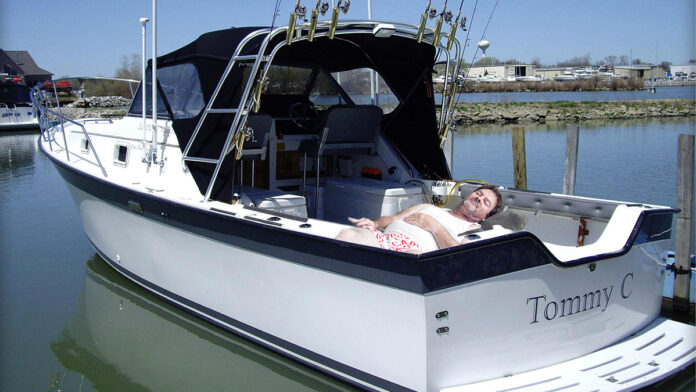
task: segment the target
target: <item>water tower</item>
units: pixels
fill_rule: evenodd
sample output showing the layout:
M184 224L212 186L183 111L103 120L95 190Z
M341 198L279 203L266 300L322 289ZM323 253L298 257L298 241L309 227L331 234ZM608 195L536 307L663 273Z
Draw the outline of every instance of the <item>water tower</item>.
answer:
M490 42L486 40L482 40L478 42L478 47L482 50L483 54L484 59L485 58L486 52L490 45Z

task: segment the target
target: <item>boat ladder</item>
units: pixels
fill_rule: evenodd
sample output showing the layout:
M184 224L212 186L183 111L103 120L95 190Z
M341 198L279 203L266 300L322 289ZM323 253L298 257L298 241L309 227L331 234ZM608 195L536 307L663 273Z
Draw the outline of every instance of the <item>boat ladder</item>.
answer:
M246 137L246 120L250 112L255 110L254 106L258 105L258 95L262 86L260 82L265 74L266 67L270 60L270 56L264 55L271 35L269 29L257 31L249 35L238 45L203 112L183 152L182 163L185 169L189 169L186 163L193 162L208 164L214 164L215 168L206 191L203 202L209 200L224 159L235 147L239 150L241 142L238 138ZM190 151L200 131L206 122L211 123L211 118L219 119L219 115L233 117L226 139L217 159L190 155ZM237 107L217 107L225 104L217 105L229 97L219 93L229 80L233 70L237 65L251 66L251 70ZM260 45L256 54L242 55L244 48L255 38L264 34L267 35ZM254 88L258 89L257 94L250 93ZM257 79L255 75L261 75Z

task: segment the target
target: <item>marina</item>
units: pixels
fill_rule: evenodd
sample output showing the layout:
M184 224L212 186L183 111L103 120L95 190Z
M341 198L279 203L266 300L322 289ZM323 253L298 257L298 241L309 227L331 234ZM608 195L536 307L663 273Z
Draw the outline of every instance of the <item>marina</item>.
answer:
M1 265L3 317L0 389L34 389L36 381L23 373L46 374L50 390L216 390L221 389L421 391L680 391L693 388L696 336L693 320L693 217L694 111L691 96L673 101L647 100L604 103L562 101L531 114L539 121L523 121L507 107L491 121L482 120L476 103L462 103L458 90L471 24L478 8L435 7L428 1L419 23L372 19L370 2L368 19L348 19L350 1L320 2L309 8L297 1L287 23L277 21L282 3L277 0L270 27L231 27L206 32L180 47L158 52L157 1L152 1L152 18L141 18L141 75L119 73L117 80L129 82L132 99L124 116L72 118L60 108L69 101L82 109L96 102L119 102L114 96L95 101L74 93L68 77L34 84L29 95L40 132L11 132L0 136L0 210L3 216ZM483 39L497 7L496 0L477 46L486 54L491 42ZM433 81L435 64L446 64L439 95ZM146 62L146 26L151 22L151 56ZM571 106L606 114L570 114ZM460 105L474 107L469 118Z

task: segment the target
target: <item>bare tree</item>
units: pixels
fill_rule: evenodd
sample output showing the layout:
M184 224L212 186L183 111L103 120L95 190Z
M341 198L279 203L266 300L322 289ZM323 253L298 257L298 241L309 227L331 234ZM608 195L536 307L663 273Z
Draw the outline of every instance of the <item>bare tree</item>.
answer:
M501 64L500 60L495 57L491 56L487 56L489 57L485 57L478 60L473 64L476 66L490 66L496 64Z
M123 78L127 79L140 80L141 76L141 59L139 54L131 54L130 56L122 55L120 61L120 66L116 70L115 74L117 78Z
M614 66L617 59L617 56L614 55L604 56L605 63L609 65Z
M625 55L621 55L619 58L618 66L619 65L628 65L629 63L629 56Z
M574 57L570 59L556 63L558 67L567 67L584 66L588 66L591 64L590 61L591 57L590 57L589 53L584 56L578 57Z

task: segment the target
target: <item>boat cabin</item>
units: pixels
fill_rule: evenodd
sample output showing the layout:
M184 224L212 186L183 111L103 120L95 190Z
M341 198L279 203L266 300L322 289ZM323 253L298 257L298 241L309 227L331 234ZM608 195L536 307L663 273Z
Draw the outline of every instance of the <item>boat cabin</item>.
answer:
M427 202L451 208L480 184L454 183L441 144L442 113L437 113L432 81L433 66L441 54L431 43L414 41L412 32L402 26L358 22L344 27L332 40L320 28L313 42L306 39L286 44L286 36L258 27L235 28L205 33L192 43L157 59L158 118L170 124L182 153L182 161L204 199L229 204L237 203L303 219L314 218L345 225L348 217L375 217L394 214L412 205ZM505 211L488 225L487 233L470 234L472 239L489 238L524 230L532 233L551 249L559 260L567 261L624 249L631 234L632 225L621 230L622 241L605 248L587 247L602 237L618 203L504 189ZM127 116L137 118L142 116L142 89L138 91ZM152 118L150 61L146 90L146 115ZM342 227L334 224L321 232L333 237Z

